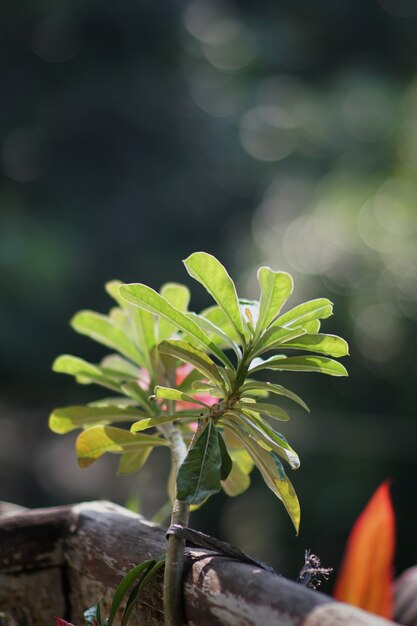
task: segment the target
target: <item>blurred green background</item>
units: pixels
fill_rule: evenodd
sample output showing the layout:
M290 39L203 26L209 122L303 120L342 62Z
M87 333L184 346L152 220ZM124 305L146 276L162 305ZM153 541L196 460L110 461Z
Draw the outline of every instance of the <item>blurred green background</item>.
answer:
M326 321L323 329L343 335L351 344L350 378L340 380L309 374L276 376L307 400L313 411L309 416L295 411L285 433L301 456L302 468L291 476L302 503L302 530L297 539L282 506L254 474L251 490L234 500L218 495L193 517L192 525L231 542L294 577L303 564L304 548L312 548L327 566L337 567L348 531L360 510L382 480L390 476L398 523L397 572L417 562L417 470L415 405L417 293L417 4L412 0L241 1L141 2L99 0L9 1L1 3L0 70L0 273L1 289L0 498L33 507L104 497L122 503L138 491L141 511L150 516L163 502L166 465L163 452L138 476L115 479L116 458L104 459L85 471L77 469L72 436L61 438L48 432L47 419L52 407L96 399L100 393L51 372L53 357L65 351L95 360L105 352L71 330L67 322L78 308L105 310L111 306L102 285L112 277L158 286L170 279L192 284L180 261L199 248L219 256L237 281L241 296L256 296L256 269L261 263L292 273L296 283L293 305L309 297L327 296L335 302L335 317ZM198 286L192 304L196 311L210 302Z

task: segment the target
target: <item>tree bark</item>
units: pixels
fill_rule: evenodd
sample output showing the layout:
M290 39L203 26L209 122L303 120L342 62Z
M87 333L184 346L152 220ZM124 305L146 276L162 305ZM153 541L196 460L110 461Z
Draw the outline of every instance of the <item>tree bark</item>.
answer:
M83 611L103 596L104 614L108 611L114 589L124 574L141 561L158 556L166 550L165 530L158 525L113 504L102 502L94 502L70 506L20 512L0 520L0 610L6 613L8 626L51 625L55 614L81 626ZM253 565L203 550L191 549L188 553L184 577L184 606L186 623L191 626L382 626L392 623L345 604L336 602L329 597ZM146 589L131 619L132 626L163 626L162 573Z

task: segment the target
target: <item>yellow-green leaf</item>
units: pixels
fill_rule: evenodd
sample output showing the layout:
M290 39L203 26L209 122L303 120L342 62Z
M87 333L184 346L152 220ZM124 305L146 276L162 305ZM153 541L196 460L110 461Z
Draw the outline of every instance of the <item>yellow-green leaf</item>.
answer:
M149 399L150 392L146 390L141 387L138 382L131 381L127 383L122 386L122 391L131 398L133 399L149 413L154 414L155 410Z
M201 311L200 315L209 321L223 332L223 333L237 344L241 344L241 338L239 334L230 320L222 308L217 305L214 305Z
M143 357L143 361L146 368L152 374L152 363L150 357L150 352L156 344L156 319L154 315L136 307L129 303L120 296L119 289L123 283L119 280L113 280L106 283L106 290L124 310L128 316L132 334L134 336L138 348Z
M265 352L280 348L281 346L285 347L286 342L299 337L306 333L305 329L301 327L294 328L288 327L282 327L273 325L263 334L255 345L254 354L256 356Z
M183 312L187 311L188 306L190 299L190 293L187 287L184 285L177 283L170 282L163 285L160 290L160 294L173 306L177 309ZM175 325L163 318L162 317L159 321L158 335L159 341L170 338L178 329Z
M137 403L132 398L128 398L124 396L108 396L88 403L88 406L99 407L118 407L123 408L132 407L136 407Z
M100 364L102 368L116 372L128 378L138 379L142 370L129 361L120 356L116 354L112 354L103 358Z
M273 404L256 402L256 403L250 405L250 409L257 412L261 414L265 414L276 419L283 421L288 421L290 417L288 413L285 410L278 406ZM246 409L247 407L244 402L237 402L234 406L234 408L239 409Z
M122 391L121 390L120 384L109 376L105 374L101 368L73 355L64 354L59 356L54 362L52 367L53 371L70 375L75 376L77 381L81 384L89 384L94 383L118 392Z
M305 322L301 323L303 328L307 334L315 334L319 332L321 325L321 323L319 319L312 319L312 320Z
M185 417L179 413L176 413L172 415L165 415L157 416L150 418L145 418L138 421L131 425L131 432L140 432L146 430L150 428L159 426L166 423L181 419L181 421L192 421L198 419L199 415L197 412L195 416L186 415Z
M306 334L297 338L287 341L283 347L293 349L300 349L318 353L337 358L345 356L349 354L349 348L347 342L339 336L328 334Z
M173 324L185 333L190 335L198 342L200 346L207 348L224 363L229 367L230 361L226 356L209 338L193 320L189 318L186 314L172 306L165 298L149 287L143 284L138 283L122 285L119 290L121 296L128 302L136 306L165 319Z
M85 335L106 346L116 350L122 354L140 365L144 362L140 353L131 340L121 328L113 323L107 316L91 311L84 310L77 313L71 320L71 326L78 332Z
M247 395L251 396L253 391L259 390L264 391L268 393L272 393L286 397L292 400L301 406L307 411L309 412L309 409L305 402L296 394L290 390L280 385L269 383L271 382L253 381L249 380L248 382L243 385L240 389L240 393L243 395Z
M190 276L200 282L223 310L241 337L245 335L235 286L230 276L222 264L212 255L202 252L197 252L192 254L184 260L184 264Z
M122 330L125 335L133 342L133 336L132 331L131 322L129 318L128 313L119 307L112 307L108 313L108 317L113 324Z
M268 326L279 314L282 307L292 293L293 289L293 279L287 272L274 272L268 267L261 267L258 271L258 281L261 289L261 293L259 315L258 321L256 327L258 333Z
M152 445L141 450L132 452L128 452L121 455L117 471L117 475L125 475L133 473L141 469L146 462L153 448Z
M300 518L300 507L298 499L294 489L290 481L286 475L283 467L277 455L273 452L269 452L265 450L252 439L246 436L242 436L241 440L247 451L260 471L265 482L271 490L283 503L289 515L297 533L299 532Z
M263 369L268 369L280 371L299 371L316 372L334 376L347 376L348 372L342 364L332 359L326 357L316 356L305 356L284 358L281 354L279 357L272 357L258 364L250 370L252 374Z
M222 488L228 496L234 497L246 491L250 485L250 472L252 471L254 464L251 458L245 449L240 448L238 449L229 449L229 453L233 463L231 471L226 480L222 481Z
M175 401L183 401L192 403L197 404L206 408L209 406L207 404L180 391L181 390L161 386L157 386L154 391L154 394L156 398Z
M195 348L185 341L177 340L168 340L160 343L159 346L159 351L164 354L168 354L177 358L184 362L189 363L203 374L214 384L224 390L225 388L225 383L217 365L213 362L211 358L203 352Z
M237 342L236 342L221 329L214 324L211 320L201 315L193 313L186 314L201 328L218 347L225 349L232 348L239 359L242 357L242 353Z
M331 316L333 312L333 303L329 300L325 298L320 298L305 302L295 307L276 319L273 325L282 326L302 326L304 323L319 319L325 319Z
M168 442L159 437L141 434L136 434L126 430L109 426L96 426L83 431L78 437L76 443L77 456L79 465L83 468L88 466L100 457L107 452L119 454L129 452L140 451L147 447L160 446L169 446Z
M278 433L264 420L255 413L251 413L249 409L236 410L228 412L223 416L221 421L235 432L237 431L245 433L256 440L261 446L269 451L273 450L290 464L293 469L298 469L300 462L297 454L288 443L283 436Z
M93 425L103 425L118 422L133 422L146 415L139 410L134 408L122 408L115 406L109 406L103 407L84 405L64 407L62 408L57 408L50 414L49 421L49 426L52 431L59 434L64 434L79 428L86 428Z

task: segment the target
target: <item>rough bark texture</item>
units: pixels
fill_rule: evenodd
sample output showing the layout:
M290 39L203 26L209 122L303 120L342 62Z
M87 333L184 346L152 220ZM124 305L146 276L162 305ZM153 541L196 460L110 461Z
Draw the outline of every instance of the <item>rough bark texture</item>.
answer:
M109 606L114 588L126 572L139 562L159 555L165 551L165 532L161 527L116 505L100 502L10 514L0 520L0 610L7 614L6 626L23 625L51 625L56 614L78 624L82 624L82 612L103 596L105 613ZM191 550L187 563L184 583L184 604L187 623L191 626L380 626L391 623L344 604L334 602L331 598L252 565L202 550ZM131 620L132 626L162 626L162 577L158 576L148 587Z

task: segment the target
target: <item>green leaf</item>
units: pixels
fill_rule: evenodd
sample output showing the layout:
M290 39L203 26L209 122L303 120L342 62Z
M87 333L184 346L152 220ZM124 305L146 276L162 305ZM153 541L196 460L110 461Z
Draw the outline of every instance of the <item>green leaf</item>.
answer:
M305 329L301 327L293 328L288 328L276 326L274 325L266 331L255 345L254 354L256 356L265 352L276 349L282 346L285 347L286 342L296 338L305 334Z
M134 340L131 323L127 312L122 309L118 307L114 307L110 309L108 315L108 319L116 326L121 329L126 336L133 342Z
M130 474L135 472L141 469L146 462L153 448L154 447L150 446L141 450L132 452L128 452L121 455L118 467L117 474L118 476Z
M140 451L147 447L159 445L168 447L169 443L160 437L141 434L135 434L129 431L123 429L107 426L95 426L84 431L77 437L76 446L79 466L85 468L107 452L122 454L126 452Z
M202 381L197 381L192 384L192 389L194 393L202 393L209 394L214 397L218 397L223 398L224 394L222 390L217 386L213 386L213 384Z
M172 282L168 282L163 285L160 290L160 294L173 306L177 309L183 311L187 311L190 300L190 293L189 289L185 285L178 283Z
M239 307L243 318L247 326L250 331L251 335L255 335L255 327L257 323L259 318L259 314L260 306L258 301L243 299L239 298Z
M300 508L298 499L294 489L286 474L281 462L274 452L269 452L265 450L252 439L236 431L247 451L260 471L265 482L272 491L283 503L291 519L298 535L300 520Z
M222 264L212 255L202 252L195 252L183 261L186 268L191 277L200 282L224 311L236 330L243 339L244 337L244 330L235 286L231 278Z
M258 334L264 329L268 327L271 322L279 315L282 307L292 293L293 289L293 279L288 273L282 272L274 272L268 267L261 267L258 271L258 280L261 290L261 294L259 316L256 328Z
M195 392L209 392L215 390L220 391L218 386L213 385L213 383L207 382L203 380L198 380L192 383L192 390Z
M237 343L220 328L207 318L191 312L187 314L209 337L218 346L224 349L232 348L239 360L242 356L242 353Z
M122 579L115 591L110 609L109 616L107 622L107 626L112 626L115 618L116 617L120 606L124 599L127 592L136 579L142 574L151 570L156 563L154 559L145 561L131 569Z
M75 376L77 380L80 384L88 384L95 383L120 393L121 388L117 381L104 374L102 369L98 366L92 364L76 356L64 354L59 356L54 362L52 367L53 371L70 375Z
M165 553L155 560L151 566L144 571L142 580L132 589L129 595L123 615L119 626L127 626L132 611L137 605L138 598L143 589L150 581L153 578L160 568L164 566L166 558Z
M188 414L184 416L180 413L176 413L172 415L165 415L158 416L151 418L145 418L138 421L131 425L131 432L139 432L150 428L159 426L166 423L181 419L182 422L186 420L191 421L198 419L201 415L197 412L193 415Z
M236 449L242 449L242 444L240 439L236 437L234 433L226 426L228 425L223 425L223 436L227 447L230 452Z
M302 324L302 328L306 331L307 334L316 334L320 331L321 323L319 319L313 319Z
M177 382L177 388L182 391L186 393L194 390L194 386L193 388L194 383L200 381L204 375L198 370L194 368L190 368L190 373L178 384Z
M248 409L239 411L231 411L227 413L222 417L221 421L235 432L237 430L253 438L263 447L269 451L273 450L288 462L293 469L298 469L300 462L297 453L293 450L284 437L275 431L274 429L255 413L251 413Z
M129 422L134 421L141 417L146 417L143 413L137 409L131 408L120 408L115 406L99 407L84 405L54 409L49 418L49 428L54 432L60 434L65 434L73 430L80 428L86 428L93 425L106 424L117 422Z
M348 374L346 369L341 363L325 357L315 356L304 356L283 358L281 357L271 357L250 370L252 374L263 369L268 369L282 371L288 370L314 372L322 373L333 376L347 376Z
M98 367L78 357L65 354L56 358L52 366L53 371L60 373L63 373L75 376L81 375L83 376L98 377L102 376L99 367Z
M226 336L236 344L241 344L242 340L239 334L236 330L234 326L221 307L214 305L213 306L206 308L198 315L208 320L216 327L220 329Z
M106 283L105 287L107 292L113 297L122 309L126 312L129 319L133 335L135 336L139 346L143 352L150 351L156 343L155 332L155 317L133 306L120 296L119 289L124 283L119 280L113 280Z
M164 298L154 290L145 285L139 283L122 285L119 290L122 297L127 301L136 306L166 319L187 334L191 335L202 347L207 348L227 366L232 367L231 363L224 353L213 343L194 321L185 314L174 307Z
M221 462L220 477L221 481L225 481L228 477L232 469L233 462L229 454L226 446L222 436L219 430L217 429L218 440L221 458Z
M181 311L186 312L187 310L190 299L190 293L187 287L181 284L172 282L164 284L161 288L160 293L172 306ZM162 317L159 321L159 325L158 334L159 342L172 336L178 330L177 326L169 322Z
M267 398L269 394L267 390L261 389L257 389L255 388L250 391L246 392L242 392L242 387L240 387L239 390L239 394L242 399L245 398L250 398L254 400L252 401L257 401L263 398Z
M253 468L254 464L251 458L245 449L240 448L238 449L231 449L229 451L233 464L231 471L226 480L222 481L222 487L226 494L232 497L239 495L248 489L250 485L250 477L249 475Z
M306 334L295 339L286 342L283 348L300 349L314 352L337 358L345 356L349 354L349 350L347 342L345 340L338 336L327 334Z
M288 413L283 409L277 405L266 403L261 403L257 402L249 406L243 402L237 402L234 406L234 408L239 409L245 409L250 408L251 411L255 411L262 414L265 414L273 418L283 421L288 421L290 417Z
M254 411L247 409L240 411L239 416L244 417L249 420L251 427L256 429L256 434L255 438L259 445L270 451L274 451L282 458L289 463L292 469L298 469L300 465L300 460L298 455L293 448L289 445L287 440L282 434L278 432L267 422ZM259 437L259 431L261 431L264 436Z
M319 298L301 304L295 307L276 319L273 326L300 326L312 320L325 319L331 316L333 312L333 303L329 300L325 298Z
M177 476L177 499L190 504L200 504L211 495L219 491L221 487L220 480L220 473L222 462L217 430L212 420L208 420L195 442L189 450L185 459L179 469Z
M298 395L282 386L268 382L254 381L247 381L240 389L240 393L243 395L247 394L251 395L251 391L256 390L263 390L269 393L273 393L275 394L284 396L292 400L301 406L307 411L309 412L309 408L306 404Z
M207 404L180 391L181 390L161 386L157 386L154 391L155 397L167 400L178 401L183 401L192 403L200 405L208 408Z
M164 354L168 354L177 358L184 362L189 363L203 374L212 382L217 386L226 391L225 387L225 383L217 365L212 360L209 356L184 341L178 340L168 340L160 343L159 346L159 351Z
M106 346L116 350L122 354L140 365L144 362L140 353L131 340L122 329L114 324L107 316L91 311L80 311L71 319L71 326L78 332L89 337Z
M141 371L138 367L132 364L131 362L116 354L112 354L103 358L100 364L100 367L104 368L104 369L119 373L127 378L132 378L136 380L140 377Z
M119 289L123 283L118 280L113 280L105 284L106 290L126 312L128 317L132 334L136 341L138 349L142 355L144 364L152 376L153 372L152 363L150 357L150 353L152 349L156 344L156 334L155 332L156 320L155 316L132 305L125 300L120 296Z
M117 407L121 408L134 407L137 405L137 402L131 398L128 398L124 396L110 396L93 401L88 403L88 406L95 407Z
M155 408L149 400L150 393L146 390L141 387L137 382L128 382L122 386L122 391L127 395L133 399L146 411L151 414L155 414Z

